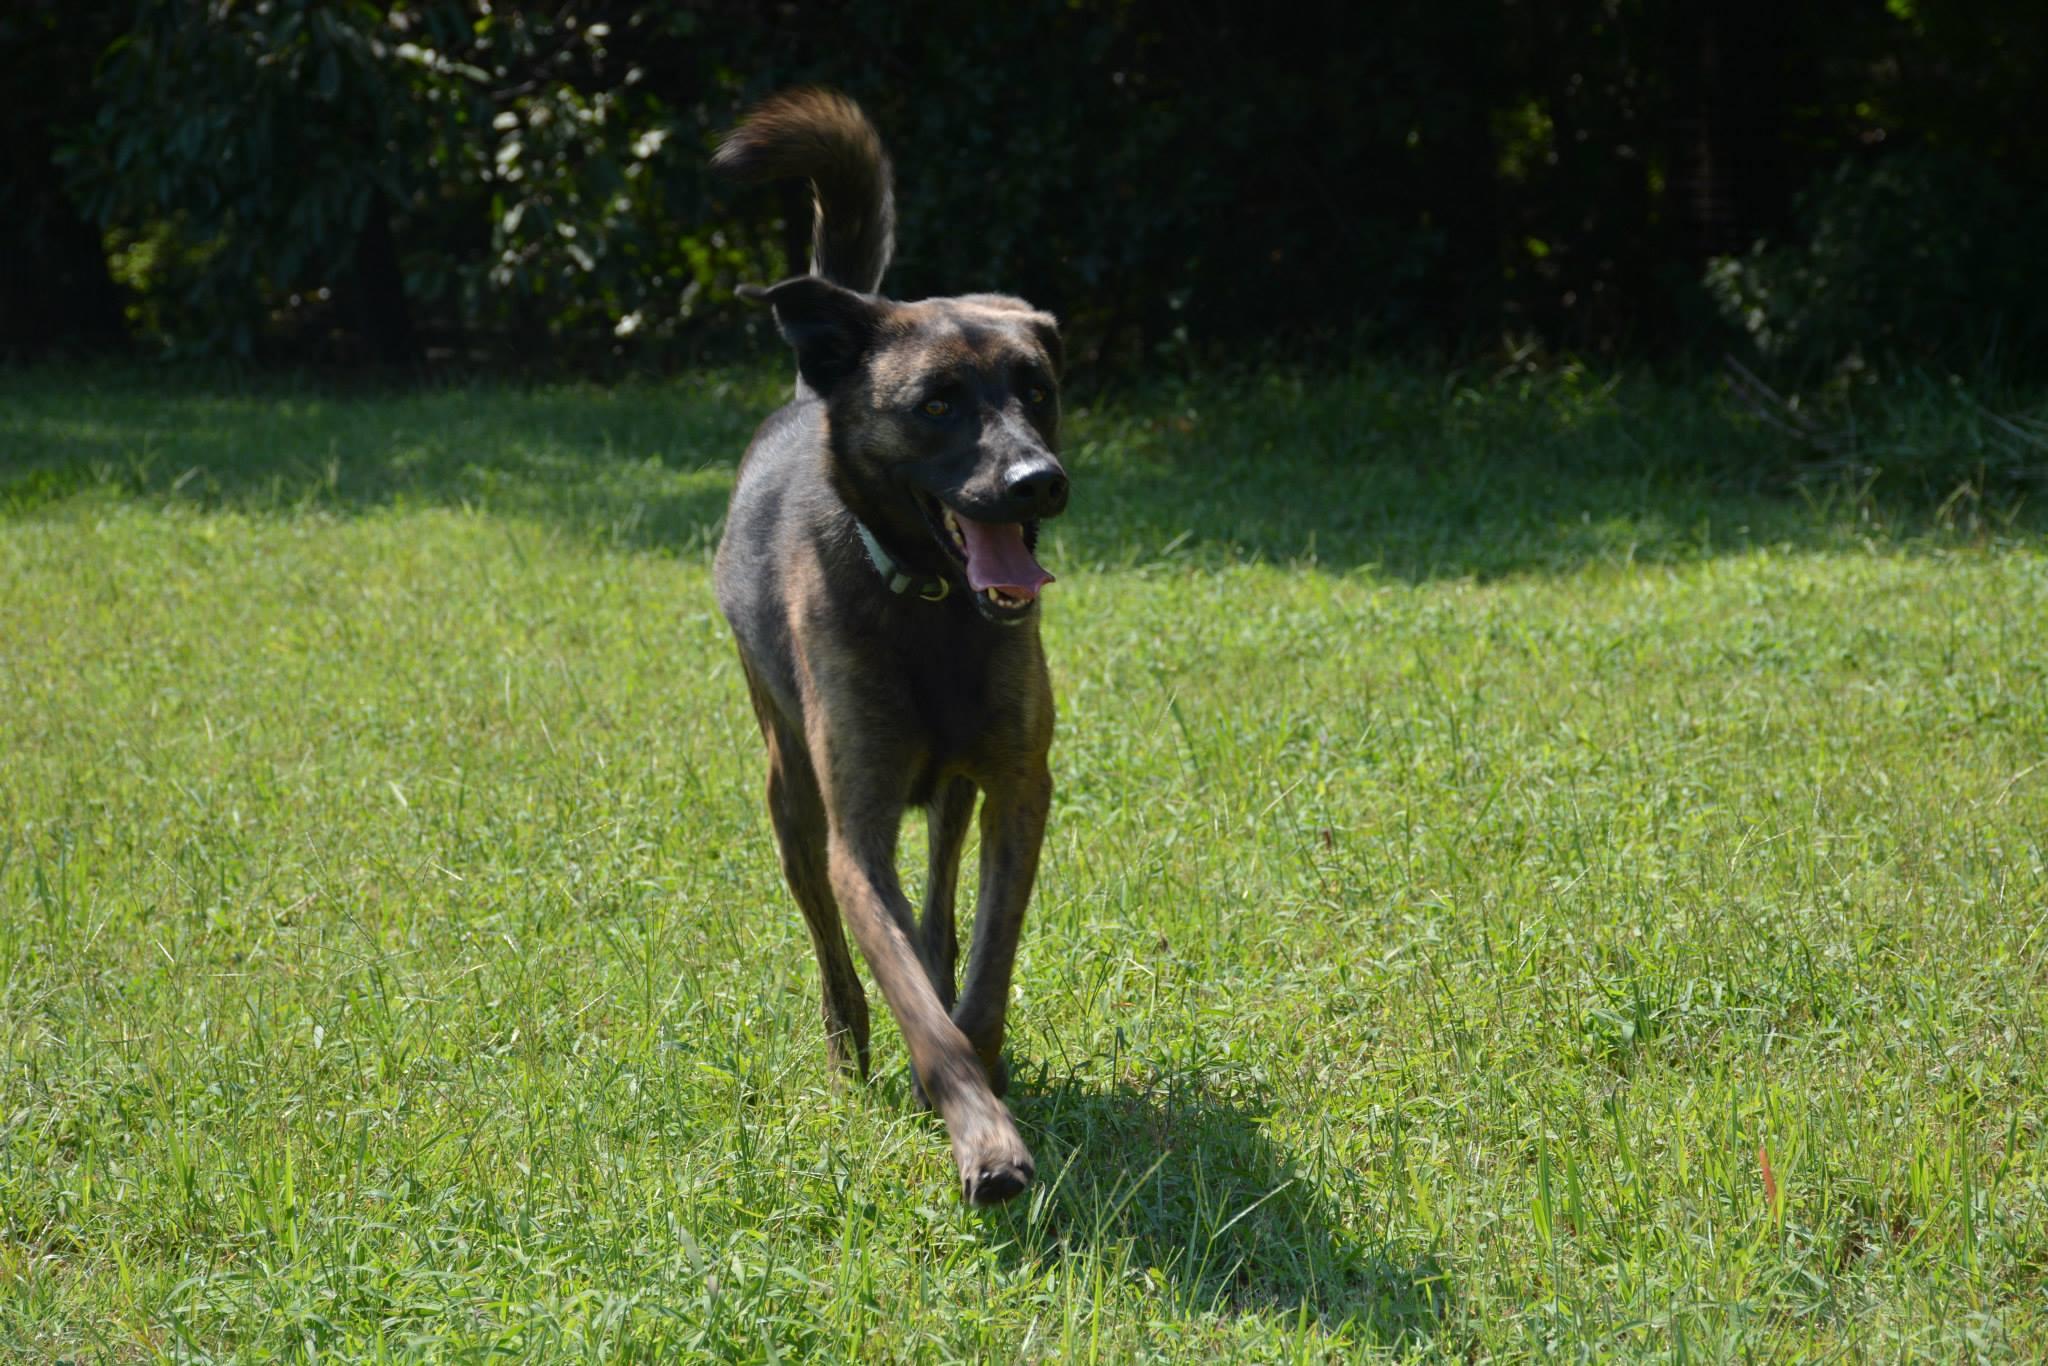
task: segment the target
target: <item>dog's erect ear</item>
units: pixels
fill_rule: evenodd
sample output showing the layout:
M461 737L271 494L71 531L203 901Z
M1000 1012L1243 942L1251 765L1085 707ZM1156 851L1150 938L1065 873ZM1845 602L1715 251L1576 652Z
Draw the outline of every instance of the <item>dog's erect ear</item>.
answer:
M883 305L871 296L852 291L812 274L789 279L768 288L742 286L737 292L740 297L766 302L772 307L779 330L795 350L800 374L811 387L823 395L854 371L873 342L883 314Z
M1056 320L1049 314L1039 312L1034 314L1030 324L1032 333L1046 354L1056 377L1064 375L1064 346Z

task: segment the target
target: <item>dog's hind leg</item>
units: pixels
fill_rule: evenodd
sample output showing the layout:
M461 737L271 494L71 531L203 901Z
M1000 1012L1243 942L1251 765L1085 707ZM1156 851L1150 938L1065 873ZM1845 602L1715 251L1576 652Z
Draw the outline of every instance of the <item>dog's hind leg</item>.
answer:
M972 780L957 776L942 782L927 811L929 865L919 934L921 951L942 1005L950 1012L955 1002L958 947L956 920L956 894L962 851L977 792Z
M828 825L815 777L801 740L791 736L771 717L762 718L769 751L768 801L784 874L806 922L820 968L822 1005L829 1059L841 1073L865 1079L869 1071L869 1004L847 947L827 867Z
M1008 1077L1002 1055L1012 971L1026 908L1034 883L1051 797L1051 777L1042 764L1032 766L1025 776L991 785L982 809L979 887L974 932L965 982L951 1019L973 1045L997 1096L1006 1092Z

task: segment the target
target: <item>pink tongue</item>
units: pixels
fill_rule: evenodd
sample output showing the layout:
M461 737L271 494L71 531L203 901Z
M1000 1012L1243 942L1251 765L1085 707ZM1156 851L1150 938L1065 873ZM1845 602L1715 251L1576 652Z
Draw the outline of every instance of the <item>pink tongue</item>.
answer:
M993 587L1013 597L1035 598L1040 587L1054 580L1034 559L1025 544L1022 525L1014 523L982 523L959 515L957 519L966 543L967 573L970 585L977 593Z

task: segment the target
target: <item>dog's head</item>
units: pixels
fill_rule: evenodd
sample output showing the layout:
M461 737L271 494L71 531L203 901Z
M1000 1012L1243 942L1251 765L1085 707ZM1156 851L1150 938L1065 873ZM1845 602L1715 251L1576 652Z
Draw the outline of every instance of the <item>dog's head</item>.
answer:
M772 305L779 328L796 352L800 376L828 405L834 486L852 511L913 567L963 584L983 616L1002 622L1022 621L1034 610L1040 587L1051 579L1033 557L1040 522L1065 511L1069 482L1058 456L1060 339L1054 318L1013 297L983 294L900 303L843 288L813 275L747 293Z

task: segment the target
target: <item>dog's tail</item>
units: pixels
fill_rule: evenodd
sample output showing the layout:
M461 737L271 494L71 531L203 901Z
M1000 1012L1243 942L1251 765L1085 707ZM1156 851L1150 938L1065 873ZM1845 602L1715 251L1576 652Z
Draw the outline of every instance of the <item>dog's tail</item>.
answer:
M858 105L841 93L817 88L801 88L776 94L755 107L721 142L712 159L713 168L750 183L798 176L811 182L815 204L810 272L834 283L863 292L876 291L893 252L895 215L891 165L877 132Z

